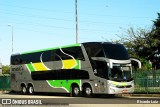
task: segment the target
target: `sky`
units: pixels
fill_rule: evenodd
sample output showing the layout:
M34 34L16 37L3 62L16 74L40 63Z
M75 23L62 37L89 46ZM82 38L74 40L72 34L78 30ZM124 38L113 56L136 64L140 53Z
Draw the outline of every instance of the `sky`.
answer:
M13 53L18 53L35 50L54 47L67 45L76 43L76 33L75 10L75 0L0 0L0 60L3 65L10 65L10 57L12 53L12 27L13 29ZM119 39L117 35L121 36L124 32L124 29L128 29L129 27L140 28L152 27L153 21L158 17L156 13L160 12L159 0L78 0L78 43L95 41L102 42L108 41L115 40Z

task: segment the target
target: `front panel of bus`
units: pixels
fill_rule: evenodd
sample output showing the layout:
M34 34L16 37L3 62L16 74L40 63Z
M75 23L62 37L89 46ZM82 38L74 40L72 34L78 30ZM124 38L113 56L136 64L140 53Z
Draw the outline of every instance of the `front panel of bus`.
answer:
M127 93L132 93L134 90L134 82L132 77L132 73L131 62L128 54L127 51L124 46L120 44L106 43L91 43L87 44L87 42L84 46L88 55L95 77L97 80L98 81L93 84L94 90L93 88L94 93L104 93L108 94Z

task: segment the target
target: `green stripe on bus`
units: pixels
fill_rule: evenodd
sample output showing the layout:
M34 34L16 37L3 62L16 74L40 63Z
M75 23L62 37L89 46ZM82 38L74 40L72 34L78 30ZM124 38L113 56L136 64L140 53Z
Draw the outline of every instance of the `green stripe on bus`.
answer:
M35 70L33 66L31 65L33 64L27 64L27 68L28 67L30 72L34 72Z
M126 86L127 84L127 82L113 82L111 83L117 86Z
M80 83L81 85L80 80L47 80L50 86L54 87L55 88L65 88L69 93L71 90L71 84L73 83L77 83L80 88Z
M75 69L81 69L81 61L80 60L76 60L77 64L74 68Z

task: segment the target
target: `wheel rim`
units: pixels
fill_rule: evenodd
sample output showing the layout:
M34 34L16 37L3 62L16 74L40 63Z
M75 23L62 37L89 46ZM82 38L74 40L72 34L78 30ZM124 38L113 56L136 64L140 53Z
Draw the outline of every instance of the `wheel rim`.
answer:
M85 90L87 95L91 95L92 91L90 87L87 87L86 90Z
M29 93L32 94L33 92L33 87L29 87Z
M78 95L80 90L78 89L80 88L76 87L74 89L74 94L77 95Z
M26 88L24 87L22 87L22 92L25 93L26 93Z

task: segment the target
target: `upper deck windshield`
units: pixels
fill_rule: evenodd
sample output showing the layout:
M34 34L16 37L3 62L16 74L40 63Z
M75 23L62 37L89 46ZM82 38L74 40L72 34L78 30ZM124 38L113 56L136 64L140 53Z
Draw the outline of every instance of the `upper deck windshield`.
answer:
M87 53L89 57L105 57L109 59L122 60L127 60L129 59L129 55L128 55L127 51L124 46L120 44L106 43L87 43L89 44L84 44L84 46L86 49Z
M107 58L111 59L122 60L128 60L129 59L129 55L128 55L127 51L123 45L119 44L103 44L102 46L104 50L104 52Z

